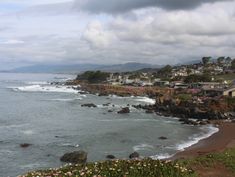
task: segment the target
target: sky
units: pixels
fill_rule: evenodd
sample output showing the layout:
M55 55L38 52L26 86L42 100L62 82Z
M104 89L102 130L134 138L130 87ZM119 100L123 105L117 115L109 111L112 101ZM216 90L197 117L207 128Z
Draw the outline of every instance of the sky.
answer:
M115 64L131 62L137 62L155 64L176 64L200 59L204 56L228 56L235 57L235 0L121 0L16 0L0 0L0 69L7 69L20 66L38 64L68 64L79 63L106 64Z

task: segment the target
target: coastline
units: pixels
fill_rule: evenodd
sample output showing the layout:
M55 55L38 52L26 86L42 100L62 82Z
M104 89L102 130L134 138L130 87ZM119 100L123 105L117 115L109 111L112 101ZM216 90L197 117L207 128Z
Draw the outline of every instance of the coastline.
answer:
M231 148L235 147L235 123L228 122L222 121L212 121L211 123L215 125L215 126L219 128L219 131L215 133L211 136L207 138L201 140L197 143L187 148L183 151L177 153L171 158L169 159L173 160L180 159L197 157L198 156L210 154L210 153L221 152L229 148Z

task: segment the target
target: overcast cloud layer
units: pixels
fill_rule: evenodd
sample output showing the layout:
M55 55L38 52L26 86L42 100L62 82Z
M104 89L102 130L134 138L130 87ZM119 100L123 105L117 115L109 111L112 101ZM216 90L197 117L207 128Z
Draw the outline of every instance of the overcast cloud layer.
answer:
M101 12L110 13L118 13L127 12L131 10L140 9L138 8L156 7L163 8L169 10L180 10L184 9L185 10L189 9L193 9L205 3L210 3L228 1L232 1L230 0L101 0L103 1L95 0L77 0L78 7L83 8L81 9L87 10L93 13Z
M173 64L198 59L205 55L215 56L228 56L235 57L235 0L143 0L51 0L43 0L39 1L25 0L20 1L16 0L1 0L0 5L0 70L14 66L41 63L98 63L103 64L124 63L132 61L139 62L145 62L155 64Z

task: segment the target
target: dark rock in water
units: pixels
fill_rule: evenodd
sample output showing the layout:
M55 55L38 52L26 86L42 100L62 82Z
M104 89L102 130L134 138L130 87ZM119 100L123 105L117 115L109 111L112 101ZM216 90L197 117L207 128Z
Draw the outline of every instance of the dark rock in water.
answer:
M166 140L168 138L166 137L162 136L158 138L161 140Z
M130 160L131 159L139 158L139 156L140 156L138 152L135 152L129 155Z
M151 114L155 112L152 110L146 110L146 113Z
M184 118L181 118L177 121L184 122L188 119Z
M83 107L87 107L92 108L90 107L96 108L97 106L96 105L92 103L90 103L81 105Z
M63 155L60 159L63 163L64 162L71 163L82 164L86 163L87 159L87 154L86 152L81 150L82 151L76 151L71 153L67 153Z
M99 93L98 96L108 96L110 94L106 93Z
M199 124L202 125L207 125L208 124L207 121L200 121Z
M129 107L124 107L126 108L122 108L122 110L118 111L118 114L123 114L130 113L130 111Z
M23 143L25 144L20 144L20 147L25 148L26 148L32 145L33 144Z
M103 106L108 106L112 103L105 103L107 104L103 104Z
M108 110L109 113L113 112L113 110Z
M83 95L88 94L88 92L82 91L80 91L79 94Z
M109 159L114 159L117 158L113 155L107 155L106 158Z

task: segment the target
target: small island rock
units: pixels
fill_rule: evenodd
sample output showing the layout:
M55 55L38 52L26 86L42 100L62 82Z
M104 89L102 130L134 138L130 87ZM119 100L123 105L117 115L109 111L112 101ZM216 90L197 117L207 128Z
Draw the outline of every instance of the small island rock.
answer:
M80 150L81 151L77 151L69 153L64 154L60 159L62 162L73 163L78 164L82 164L86 163L87 159L87 152Z
M130 111L129 107L124 107L126 108L122 108L119 112L118 110L118 114L123 114L130 113Z
M139 156L140 156L138 152L134 152L128 156L130 157L128 158L132 159L139 158Z

